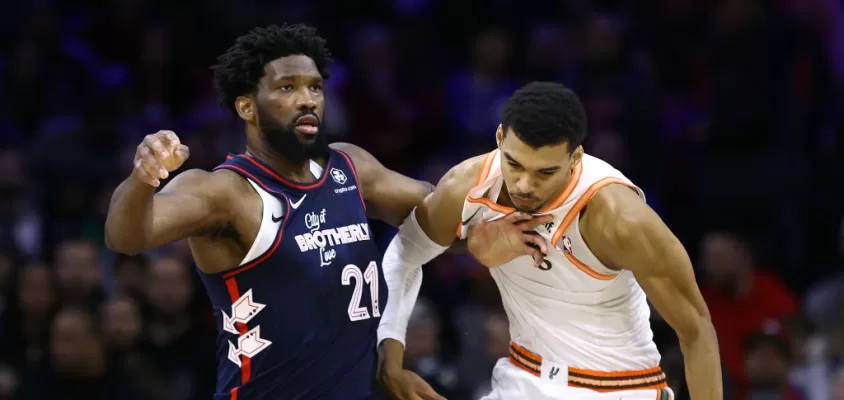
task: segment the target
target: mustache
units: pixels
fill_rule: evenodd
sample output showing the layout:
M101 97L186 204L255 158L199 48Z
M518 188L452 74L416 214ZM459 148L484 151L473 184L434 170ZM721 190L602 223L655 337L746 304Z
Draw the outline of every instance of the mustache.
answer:
M293 117L291 121L291 125L295 125L296 121L301 118L305 116L312 116L317 119L317 124L320 125L322 124L320 117L316 114L314 110L305 110L299 113Z

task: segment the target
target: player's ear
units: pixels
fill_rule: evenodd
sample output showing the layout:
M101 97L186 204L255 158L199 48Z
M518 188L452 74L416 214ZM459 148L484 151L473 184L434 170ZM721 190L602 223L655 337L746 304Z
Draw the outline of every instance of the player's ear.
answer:
M255 104L254 99L250 96L238 96L235 100L235 109L241 119L245 121L252 121L256 118L255 111Z
M496 132L496 139L497 147L501 148L500 147L501 143L503 139L503 129L501 124L499 124L497 129Z
M582 159L584 152L583 147L584 146L580 145L573 151L572 156L572 168L576 167L582 160Z

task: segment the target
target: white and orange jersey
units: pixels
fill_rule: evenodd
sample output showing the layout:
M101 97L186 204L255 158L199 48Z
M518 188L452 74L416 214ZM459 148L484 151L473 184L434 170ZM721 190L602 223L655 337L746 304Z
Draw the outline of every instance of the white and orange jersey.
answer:
M539 358L569 366L569 382L577 385L582 376L584 388L610 374L631 382L643 376L641 387L664 386L664 377L658 369L660 356L653 341L649 321L650 313L645 294L630 271L615 271L604 266L590 250L581 235L579 225L581 211L600 188L616 183L631 186L644 200L644 193L630 182L623 174L604 161L585 154L580 164L574 168L570 182L557 198L537 213L554 215L553 221L535 230L551 244L546 260L540 268L535 267L532 257L523 256L490 270L500 291L509 320L511 337L516 354L511 350L511 361L524 369L531 369L527 358ZM495 203L504 185L500 152L496 150L487 155L475 186L467 195L462 212L462 222L457 229L459 237L465 237L468 224L481 219L489 221L500 218L515 210Z

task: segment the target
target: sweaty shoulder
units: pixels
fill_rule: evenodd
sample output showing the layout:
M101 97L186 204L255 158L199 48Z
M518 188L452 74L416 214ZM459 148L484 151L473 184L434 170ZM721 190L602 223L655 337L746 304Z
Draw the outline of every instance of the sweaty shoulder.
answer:
M621 184L609 184L596 192L582 211L580 226L582 233L592 236L597 233L592 231L606 231L606 227L610 226L620 229L630 226L634 226L651 216L652 212L648 206L631 187ZM628 222L623 224L619 223L612 224L611 221Z
M459 199L461 205L463 200L472 188L477 185L479 176L483 167L484 162L489 153L467 159L453 167L442 177L437 186L436 190L442 192L448 199Z
M486 155L481 155L464 161L457 165L447 172L439 182L433 193L426 198L421 206L417 208L416 215L418 223L424 232L434 241L443 246L448 246L456 239L455 228L459 224L465 197L476 184L484 162Z

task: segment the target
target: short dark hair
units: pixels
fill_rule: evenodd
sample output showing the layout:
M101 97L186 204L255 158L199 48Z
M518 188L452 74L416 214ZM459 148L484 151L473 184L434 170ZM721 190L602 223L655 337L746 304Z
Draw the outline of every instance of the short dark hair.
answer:
M214 73L214 85L220 106L235 113L234 102L237 97L252 93L257 89L258 82L264 74L264 68L266 64L279 58L294 55L303 55L312 59L323 78L328 79L330 75L328 68L332 60L330 51L326 45L326 40L318 35L316 28L301 24L285 24L280 27L276 25L255 28L236 39L235 43L217 58L217 63L211 68Z
M571 151L582 144L586 136L586 113L577 95L571 90L560 84L552 82L531 82L516 91L507 102L502 117L502 128L505 134L508 128L512 129L518 138L533 148L560 144L565 142L569 143Z

